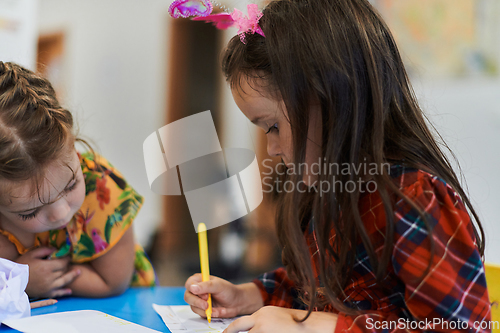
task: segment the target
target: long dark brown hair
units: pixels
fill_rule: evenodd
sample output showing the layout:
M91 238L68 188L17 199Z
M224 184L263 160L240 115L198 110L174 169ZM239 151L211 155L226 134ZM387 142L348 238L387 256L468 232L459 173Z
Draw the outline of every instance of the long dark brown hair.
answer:
M230 41L223 55L222 67L231 88L239 88L242 80L263 79L284 102L292 131L295 166L304 163L311 105L319 100L321 107L322 131L322 160L331 165L374 163L379 166L394 160L404 160L405 165L427 171L441 178L458 193L477 223L474 230L480 254L484 255L484 233L477 215L442 149L447 147L437 132L429 129L424 115L418 104L394 40L387 26L367 0L279 0L268 3L259 23L266 37L247 33L244 44L237 35ZM366 249L374 272L379 282L386 276L394 244L393 194L399 196L419 212L427 228L431 230L428 217L418 205L405 197L387 173L380 173L373 176L386 213L385 245L381 256L376 254L360 215L359 207L360 191L344 192L338 187L367 175L343 174L321 173L318 180L331 183L332 176L342 181L333 183L331 191L309 197L296 191L281 194L277 218L277 232L289 274L308 295L309 310L306 319L317 302L318 289L312 268L310 253L304 237L303 219L313 222L319 251L319 276L324 285L322 291L329 303L339 310L350 311L339 299L351 274L356 254L352 247L361 239ZM302 175L297 174L289 176L296 184L302 180ZM329 242L332 229L336 234L334 245ZM430 236L431 252L433 254L433 242Z

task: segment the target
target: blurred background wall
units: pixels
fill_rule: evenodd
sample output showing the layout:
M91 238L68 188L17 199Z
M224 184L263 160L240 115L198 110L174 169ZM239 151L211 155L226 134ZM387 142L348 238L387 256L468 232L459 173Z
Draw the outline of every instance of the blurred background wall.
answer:
M500 223L497 215L500 202L500 180L496 175L500 163L500 2L496 0L375 0L372 1L379 10L393 32L404 60L417 96L423 109L432 123L456 156L463 172L462 184L468 193L485 229L486 238L486 261L500 263ZM453 157L448 153L449 158L454 162ZM458 173L457 164L453 163Z
M52 81L63 104L75 114L82 136L90 140L94 147L117 167L136 190L145 197L145 205L133 225L139 242L146 246L153 258L162 285L181 285L187 276L199 270L196 236L183 198L162 197L151 192L148 186L142 154L142 143L148 135L163 125L188 115L211 109L223 147L244 146L255 150L260 161L266 158L265 139L239 112L221 76L218 55L227 41L236 34L236 30L220 31L207 24L168 17L169 0L0 0L0 41L11 41L10 47L0 46L0 60L12 60L2 58L6 51L22 46L11 39L16 19L5 9L15 6L13 1L22 2L36 14L36 23L30 28L37 38L26 37L37 55L31 67L40 71ZM459 159L472 200L485 226L487 247L485 260L500 263L500 224L497 219L500 202L500 180L496 174L500 164L500 3L496 0L372 0L393 31L408 67L417 96L430 119ZM267 195L262 206L244 219L209 232L212 273L238 281L254 276L279 264L279 252L274 235L273 206ZM246 1L224 1L225 6L242 10L246 7ZM250 129L250 136L240 135ZM27 17L30 10L22 9ZM33 23L32 17L24 20Z
M142 143L144 138L165 121L165 98L168 54L166 47L169 35L166 14L168 3L164 1L147 1L147 5L143 2L129 0L91 1L71 0L39 0L38 32L41 38L60 37L60 54L46 62L48 76L54 83L62 101L76 116L81 135L89 139L96 149L120 170L135 189L145 197L145 203L134 225L137 237L142 244L147 244L151 234L161 220L161 199L149 190L142 157ZM51 52L50 48L38 51L41 56Z

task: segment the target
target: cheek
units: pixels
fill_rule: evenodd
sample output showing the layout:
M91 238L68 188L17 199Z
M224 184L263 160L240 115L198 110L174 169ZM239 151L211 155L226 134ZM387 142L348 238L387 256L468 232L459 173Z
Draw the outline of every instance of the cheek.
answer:
M71 193L69 196L68 200L70 201L70 205L74 210L78 210L82 205L85 198L85 184L82 176L81 180L82 179L77 186Z
M86 192L85 188L85 183L82 181L79 185L77 189L75 189L75 193L76 199L75 197L75 202L78 207L78 209L80 208L84 201Z
M21 221L22 224L23 222L24 229L35 233L45 231L50 224L47 219L45 212L40 212L36 217L27 221Z
M321 146L310 140L308 140L306 146L306 162L309 166L313 163L321 163L321 155L322 151L321 150Z
M293 161L293 142L291 130L291 129L288 123L286 126L282 126L282 129L280 129L280 136L279 134L280 145L287 163L292 163Z
M308 131L308 139L306 145L306 162L310 167L312 163L321 163L322 149L322 128L319 115L321 111L317 110L311 114Z

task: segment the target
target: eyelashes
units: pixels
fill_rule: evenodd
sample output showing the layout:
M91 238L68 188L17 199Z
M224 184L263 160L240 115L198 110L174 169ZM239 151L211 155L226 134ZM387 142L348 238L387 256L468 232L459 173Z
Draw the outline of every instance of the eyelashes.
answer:
M38 212L38 209L36 210L31 213L26 215L20 214L19 215L20 218L24 221L34 218Z
M271 126L265 134L266 134L266 135L270 133L274 130L279 131L278 128L278 123L275 123L275 124Z
M37 208L36 210L28 214L18 214L20 218L24 221L26 221L35 217L38 213L40 209L41 208ZM79 181L78 178L72 185L66 188L63 192L66 194L74 190L76 187Z
M67 187L64 191L66 193L73 191L76 187L78 183L78 178L71 186Z

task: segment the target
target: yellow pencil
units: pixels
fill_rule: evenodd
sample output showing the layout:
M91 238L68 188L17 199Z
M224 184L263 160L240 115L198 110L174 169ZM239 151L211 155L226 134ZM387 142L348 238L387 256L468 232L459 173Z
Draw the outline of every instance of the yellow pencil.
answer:
M209 264L208 250L207 237L207 231L206 226L203 222L198 225L198 237L199 243L200 261L202 277L202 282L209 281L210 277ZM211 322L212 309L211 294L208 294L208 307L206 311L206 315L209 323Z

